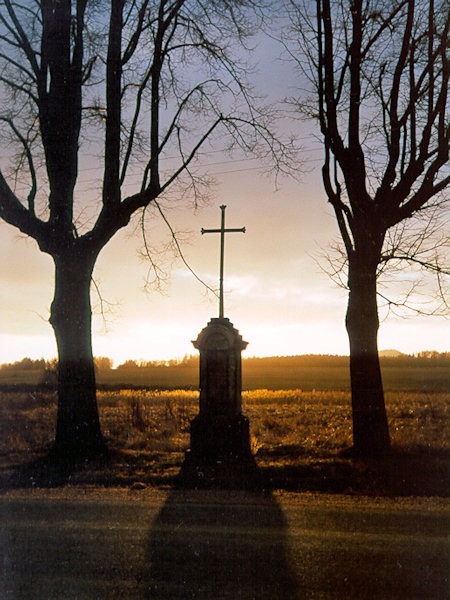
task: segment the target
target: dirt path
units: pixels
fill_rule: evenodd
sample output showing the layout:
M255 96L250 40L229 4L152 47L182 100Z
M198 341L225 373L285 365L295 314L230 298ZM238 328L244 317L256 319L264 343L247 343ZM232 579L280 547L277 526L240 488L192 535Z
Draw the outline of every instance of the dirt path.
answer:
M443 499L385 499L318 494L285 494L260 495L240 492L176 491L149 488L139 491L63 487L58 490L33 490L9 492L0 496L1 546L2 558L0 593L1 599L53 600L115 599L186 599L279 600L300 598L329 599L443 599L449 597L447 535L450 513Z

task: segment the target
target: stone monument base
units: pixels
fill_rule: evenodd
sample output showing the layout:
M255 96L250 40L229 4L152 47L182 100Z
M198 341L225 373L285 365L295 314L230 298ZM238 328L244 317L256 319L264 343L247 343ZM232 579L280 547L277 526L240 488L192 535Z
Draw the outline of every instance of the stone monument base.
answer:
M184 462L177 482L181 487L239 489L258 489L262 488L260 474L250 448L249 421L243 414L235 417L216 416L212 417L197 416L191 423L191 449L186 452Z
M203 416L199 415L192 420L190 428L191 438L191 445L190 443L191 454L199 458L204 459L222 460L226 461L245 460L251 456L249 427L249 420L241 414L234 417L229 417L221 415L213 416Z

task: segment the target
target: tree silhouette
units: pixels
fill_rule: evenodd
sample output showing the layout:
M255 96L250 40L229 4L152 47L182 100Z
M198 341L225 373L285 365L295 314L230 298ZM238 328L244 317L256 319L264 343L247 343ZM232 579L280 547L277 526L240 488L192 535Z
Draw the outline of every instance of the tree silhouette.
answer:
M377 302L377 276L385 261L399 257L421 263L416 244L408 237L410 252L401 253L395 231L405 234L411 218L431 206L443 208L445 200L441 194L450 181L446 165L449 153L448 94L449 65L447 56L449 19L448 5L442 1L416 2L412 0L341 0L336 2L317 0L315 14L310 16L314 3L291 4L294 29L303 54L297 54L288 43L291 54L315 88L315 104L297 102L298 109L319 120L325 153L322 174L327 197L333 208L345 250L349 294L346 322L350 348L354 451L359 454L377 455L388 450L390 443L377 346L379 322Z
M99 423L92 352L90 288L94 266L99 253L120 228L125 227L136 212L142 211L176 184L197 192L202 181L195 168L195 157L212 137L222 134L229 149L238 146L245 151L254 151L259 144L264 144L268 155L276 149L268 127L269 114L256 108L243 80L246 67L235 58L236 49L256 27L260 3L249 1L163 0L112 0L106 3L87 0L24 0L17 2L5 0L0 4L0 46L2 99L0 139L5 149L0 177L0 217L36 241L41 251L51 256L55 266L55 286L50 318L58 346L58 414L54 450L57 455L78 460L104 452L105 446ZM98 185L87 194L80 185L80 165L88 155L94 173L100 173Z

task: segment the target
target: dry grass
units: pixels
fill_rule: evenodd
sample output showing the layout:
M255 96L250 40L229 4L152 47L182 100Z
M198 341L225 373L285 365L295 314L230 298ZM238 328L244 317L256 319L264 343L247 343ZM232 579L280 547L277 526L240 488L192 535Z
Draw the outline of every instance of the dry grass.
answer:
M265 486L271 489L305 490L335 493L353 493L382 496L446 496L448 492L448 467L449 445L447 429L448 397L443 393L386 393L386 400L394 453L385 459L368 462L344 458L341 451L351 446L351 420L350 397L349 392L285 390L254 390L243 393L243 410L250 420L252 448ZM180 471L189 442L189 423L198 411L198 392L178 390L172 391L121 391L98 392L100 416L103 431L111 452L108 460L85 465L78 471L64 474L48 465L45 458L53 440L56 417L56 395L48 393L0 393L0 489L27 487L51 487L68 484L125 487L152 485L171 485Z
M286 459L300 456L311 457L323 457L336 455L352 444L352 430L350 396L349 392L303 392L301 390L281 391L257 390L244 393L245 408L252 427L252 438L254 449L261 458L280 455ZM398 392L386 394L386 403L393 447L400 452L409 453L421 452L446 454L449 450L449 442L447 426L448 410L448 395L441 393L417 393Z
M8 456L27 453L32 455L41 453L47 450L54 435L57 407L56 393L3 392L0 395L0 456Z
M123 390L116 392L98 392L98 399L101 423L104 434L110 446L117 449L155 451L160 452L182 452L188 448L189 440L189 428L190 420L196 415L198 404L198 393L183 390L165 391L152 391Z
M351 419L350 396L348 392L329 391L307 392L299 390L254 390L243 393L243 412L250 418L253 452L263 459L282 454L287 458L333 456L351 445ZM181 390L157 391L122 390L97 392L102 429L110 447L117 450L140 451L164 453L180 453L189 447L189 423L198 411L198 392ZM393 447L408 452L447 453L449 449L447 430L448 399L445 393L396 392L385 394ZM24 393L4 392L0 398L0 454L4 456L25 453L33 455L44 452L50 445L53 438L56 415L56 396L50 393Z

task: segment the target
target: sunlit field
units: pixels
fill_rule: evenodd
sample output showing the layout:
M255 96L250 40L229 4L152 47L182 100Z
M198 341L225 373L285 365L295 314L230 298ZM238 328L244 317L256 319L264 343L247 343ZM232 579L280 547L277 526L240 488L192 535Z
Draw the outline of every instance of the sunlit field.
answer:
M384 459L368 463L351 459L346 452L352 445L352 428L348 357L307 355L295 357L253 358L243 360L243 412L250 419L251 448L266 484L271 488L302 489L379 494L445 495L448 491L448 459L450 454L447 418L449 400L450 358L448 353L427 352L420 355L382 359L383 380L393 453ZM180 361L140 363L129 361L113 369L109 358L96 358L99 409L102 429L110 453L106 463L87 466L73 475L72 482L91 485L126 486L141 485L172 485L181 467L190 442L189 427L198 410L198 357L187 357ZM34 461L46 457L54 438L56 418L56 362L24 360L18 363L0 366L0 486L36 485ZM48 485L48 474L44 473L41 485Z
M243 391L243 411L250 420L253 451L258 455L286 452L299 455L320 456L336 453L351 445L351 414L349 393L330 391L305 392L300 390L264 390ZM165 391L121 390L121 391L98 391L98 401L103 432L111 447L119 449L167 452L182 452L189 447L189 423L198 411L198 392L182 390ZM419 449L430 452L450 449L446 426L448 406L447 394L441 393L425 393L387 392L386 401L393 446L410 451ZM1 427L0 451L2 455L18 452L40 453L50 446L53 437L56 415L56 398L54 393L2 392L0 405Z
M351 446L351 413L349 392L334 391L268 390L264 389L243 392L243 412L250 418L252 450L260 467L274 470L308 464L321 465L338 460L342 450ZM116 472L108 474L115 484L150 478L165 482L176 475L182 463L185 451L189 446L189 423L198 411L198 392L182 390L164 391L121 390L97 392L102 428L110 450L121 454L121 461ZM425 393L387 392L386 401L393 447L400 454L425 458L438 456L444 460L450 450L447 428L448 396L443 393ZM0 451L3 465L41 456L50 448L54 433L56 414L56 394L46 392L2 392L0 406Z
M324 391L333 390L346 391L350 390L349 365L348 357L340 356L302 355L302 356L259 358L244 358L242 368L242 385L244 390L257 390L263 388L273 390L283 390ZM104 363L113 362L104 357L96 358L97 372L96 378L99 386L122 388L134 387L168 389L197 389L199 381L198 356L165 362L145 362L127 361L116 368L106 368ZM431 356L403 356L391 358L381 357L381 366L385 392L448 392L450 384L450 353L423 353ZM0 365L0 386L20 386L27 385L31 388L44 383L49 387L56 387L56 361L49 362L25 360L9 365Z

